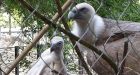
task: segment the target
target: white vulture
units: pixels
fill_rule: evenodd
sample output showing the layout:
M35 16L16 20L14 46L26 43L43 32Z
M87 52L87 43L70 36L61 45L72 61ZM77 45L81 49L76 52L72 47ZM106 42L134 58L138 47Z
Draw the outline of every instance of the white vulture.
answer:
M105 30L105 26L102 18L96 14L95 10L94 9L90 4L86 3L80 3L78 4L74 7L72 9L69 13L68 16L69 19L73 19L74 20L72 29L72 33L77 36L81 38L81 39L86 41L88 43L92 45L94 45L96 40L98 40L98 38L102 36L102 35ZM78 43L78 47L79 47L81 51L87 51L84 49L87 49Z
M61 37L57 36L56 36L52 38L51 43L51 47L43 52L38 60L32 67L28 72L27 75L54 75L56 73L57 75L56 71L57 73L58 71L58 75L60 74L63 75L67 75L66 67L65 66L63 60L64 56L63 58L63 49L64 41Z

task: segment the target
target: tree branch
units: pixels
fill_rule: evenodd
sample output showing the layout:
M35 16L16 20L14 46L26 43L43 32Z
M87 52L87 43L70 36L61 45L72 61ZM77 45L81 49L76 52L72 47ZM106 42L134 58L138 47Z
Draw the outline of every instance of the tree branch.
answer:
M65 12L74 1L75 0L67 0L64 5L63 5L61 9L62 9L62 13ZM57 12L52 19L54 21L58 20L59 17L63 15L59 15Z
M125 41L124 43L124 47L123 56L122 63L119 65L121 65L120 68L118 67L119 70L117 75L123 75L125 65L126 61L126 58L125 58L128 52L128 42L130 41Z

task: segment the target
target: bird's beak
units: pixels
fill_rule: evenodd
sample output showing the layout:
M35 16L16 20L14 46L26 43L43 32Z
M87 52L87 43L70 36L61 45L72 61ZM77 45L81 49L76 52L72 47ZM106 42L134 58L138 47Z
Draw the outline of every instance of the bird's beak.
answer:
M74 9L72 10L68 13L68 19L82 19L82 15L77 11L79 10Z
M77 14L71 11L68 13L68 19L74 19L76 15Z
M52 53L56 48L54 44L50 46L52 47L50 49Z

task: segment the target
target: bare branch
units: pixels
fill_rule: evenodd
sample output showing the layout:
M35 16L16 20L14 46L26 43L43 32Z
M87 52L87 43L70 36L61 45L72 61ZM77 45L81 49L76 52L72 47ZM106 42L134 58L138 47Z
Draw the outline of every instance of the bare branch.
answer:
M63 5L61 9L62 9L62 13L65 12L74 1L75 0L67 0L64 5ZM54 21L58 20L59 16L59 15L62 16L60 14L56 13L52 19Z
M124 42L124 48L123 55L123 59L121 60L125 59L124 60L121 64L120 68L117 75L123 75L125 64L126 60L125 56L126 57L128 50L128 41Z

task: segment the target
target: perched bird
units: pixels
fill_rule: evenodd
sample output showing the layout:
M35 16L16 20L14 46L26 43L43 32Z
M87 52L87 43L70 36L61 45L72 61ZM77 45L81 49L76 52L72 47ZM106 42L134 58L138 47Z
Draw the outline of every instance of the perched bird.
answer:
M74 7L72 9L68 14L68 18L74 20L73 22L72 33L77 36L81 38L81 39L86 41L88 43L92 45L94 45L96 41L96 39L97 41L99 37L100 38L105 30L105 27L103 19L99 16L97 15L94 9L90 4L86 3L80 3L78 4ZM78 48L79 46L80 50L85 51L82 49L86 49L85 47L83 48L83 46L78 43Z
M125 59L126 59L125 65L122 66L124 66L123 75L140 75L140 55L140 33L140 23L133 22L127 21L118 21L110 19L103 19L95 13L95 12L94 8L90 5L86 3L80 3L73 7L72 10L69 12L68 17L69 19L73 19L74 20L73 23L72 33L77 36L84 40L90 44L92 45L96 45L96 47L107 55L111 60L119 65L119 69L120 67L121 62L122 64L123 58L124 44L125 41L129 41L128 49L128 53ZM89 52L89 49L88 49L80 44L78 42L78 46L80 50L83 50L88 51L86 55L87 57L87 61L90 66L94 71L100 75L116 75L115 73L108 63L95 53Z
M56 36L52 38L51 43L51 47L43 52L41 55L41 57L39 59L28 72L27 75L52 75L56 73L57 72L62 75L67 75L66 67L65 66L63 60L64 56L63 58L63 49L64 41L61 37L57 36Z

